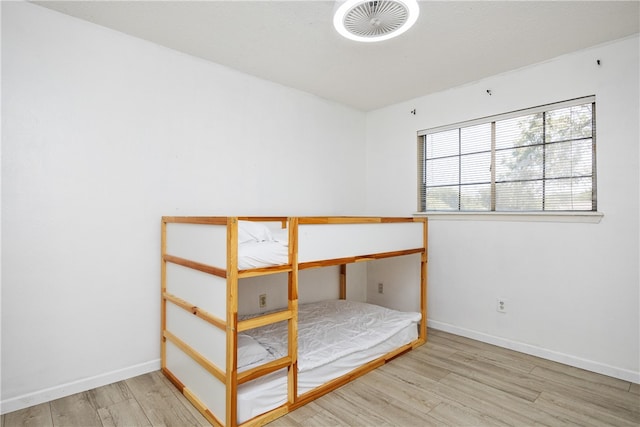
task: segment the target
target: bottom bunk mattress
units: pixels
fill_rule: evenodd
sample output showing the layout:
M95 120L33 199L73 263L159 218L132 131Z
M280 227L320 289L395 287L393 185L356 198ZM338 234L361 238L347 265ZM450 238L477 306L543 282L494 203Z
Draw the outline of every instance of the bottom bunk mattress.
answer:
M303 394L358 367L417 339L418 335L418 323L422 320L419 312L402 312L366 303L342 300L332 300L300 305L298 312L298 395ZM238 334L238 366L241 371L287 355L287 322L280 322ZM238 405L238 424L254 417L284 404L287 400L287 381L286 368L239 386L237 399Z

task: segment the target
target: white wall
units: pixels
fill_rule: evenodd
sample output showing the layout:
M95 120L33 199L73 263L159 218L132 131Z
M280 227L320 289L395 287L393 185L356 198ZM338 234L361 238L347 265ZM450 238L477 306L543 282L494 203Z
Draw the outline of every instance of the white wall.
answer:
M407 215L415 211L415 132L420 129L595 93L598 101L598 138L599 208L605 215L600 224L580 224L431 221L429 311L431 325L639 381L638 208L638 37L625 40L370 113L362 113L23 2L2 2L2 406L2 413L149 371L159 367L159 217L166 214L233 215L240 214L311 215ZM510 310L505 316L495 312L495 297L508 298ZM404 305L406 300L391 301L386 282L384 295L369 296L381 303ZM377 271L385 281L397 278L386 264ZM354 290L356 298L365 298L361 289ZM377 278L371 276L369 287L376 287ZM366 274L355 270L358 280Z
M364 176L365 114L332 103L21 1L2 4L2 413L159 368L160 215L342 215L362 213L365 206Z
M431 220L429 234L429 275L428 312L430 326L535 354L640 383L639 228L639 40L637 36L560 57L553 60L375 111L367 115L367 210L378 215L406 215L416 211L416 132L420 130L587 95L596 94L597 132L598 210L605 214L599 224L580 223ZM496 297L508 299L508 311L505 315L496 311ZM409 114L415 107L416 115Z
M284 307L288 305L287 281L288 277L286 273L254 277L242 280L238 302L238 314L250 314L262 312ZM338 266L308 269L299 271L298 285L299 295L298 293L299 304L310 303L330 299L339 299L339 286L340 274ZM353 263L347 265L347 299L355 301L367 301L367 269L363 263ZM259 305L259 297L263 294L267 296L267 304L262 309Z

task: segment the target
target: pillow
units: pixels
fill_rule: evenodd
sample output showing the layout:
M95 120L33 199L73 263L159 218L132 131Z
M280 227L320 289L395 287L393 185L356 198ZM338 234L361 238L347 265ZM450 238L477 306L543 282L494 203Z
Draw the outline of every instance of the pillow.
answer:
M257 222L240 220L238 223L238 243L245 243L253 241L257 242L268 241L273 241L270 229L266 225Z
M274 241L280 242L285 244L285 246L288 242L288 236L289 232L287 228L283 228L276 230L272 230L272 237Z
M263 347L251 336L243 334L238 334L238 361L237 363L239 368L253 364L268 358L270 353Z

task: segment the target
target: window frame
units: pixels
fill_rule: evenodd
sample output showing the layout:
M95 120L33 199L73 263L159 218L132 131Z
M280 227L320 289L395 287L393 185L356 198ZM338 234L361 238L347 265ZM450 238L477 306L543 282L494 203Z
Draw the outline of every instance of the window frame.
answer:
M603 214L597 211L596 110L596 95L582 97L480 118L422 130L417 132L417 157L418 163L417 184L418 196L417 200L418 210L414 215L427 215L433 218L480 219L527 221L560 221L599 222ZM569 107L582 105L592 103L591 114L592 127L591 138L591 187L592 197L590 210L544 210L544 198L541 210L496 210L496 157L495 134L496 122L540 113L544 116L547 112ZM462 206L458 204L458 210L428 210L426 205L427 191L426 166L427 162L426 149L426 136L432 134L467 128L474 126L488 124L491 128L491 200L489 210L462 210ZM549 145L556 142L543 140L541 145L544 149ZM540 181L546 186L548 178L543 175ZM458 151L457 158L461 159L464 153ZM543 121L543 133L546 129L547 123ZM462 187L462 182L458 181L458 188ZM570 178L575 179L573 174Z

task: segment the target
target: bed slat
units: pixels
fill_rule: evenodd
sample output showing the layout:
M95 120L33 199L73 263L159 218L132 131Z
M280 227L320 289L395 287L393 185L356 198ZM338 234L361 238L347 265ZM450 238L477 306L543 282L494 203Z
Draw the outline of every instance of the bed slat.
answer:
M227 217L212 217L178 216L163 216L161 220L165 223L182 223L195 224L218 225L227 225Z
M302 217L298 218L300 224L342 224L389 223L416 222L414 218L398 217L356 217L348 216L346 217L336 216L330 217Z
M238 384L244 383L287 367L291 364L291 357L287 356L282 358L272 361L251 369L238 373Z
M397 251L349 257L327 260L303 262L298 264L299 269L317 268L352 263L370 261L372 260L388 258L425 252L423 248L412 249Z
M226 271L223 269L198 262L189 260L179 257L165 254L163 258L164 261L169 262L200 271L214 275L219 277L226 278Z
M242 332L251 329L291 319L294 314L291 309L278 312L266 315L252 318L245 320L239 321L237 328L238 332Z
M289 265L281 265L283 266L278 266L258 268L247 270L240 270L238 273L238 278L246 278L258 276L262 276L270 274L275 274L288 272L292 271L292 267Z
M169 301L178 306L204 320L217 327L221 329L226 329L226 325L225 321L192 304L176 296L166 292L163 292L163 298L168 301ZM166 330L166 324L165 327Z
M181 350L188 355L199 364L206 370L213 375L220 381L225 381L225 373L211 362L205 357L176 336L167 330L164 330L164 337L169 340Z

